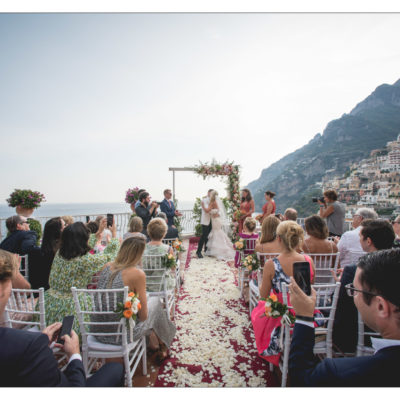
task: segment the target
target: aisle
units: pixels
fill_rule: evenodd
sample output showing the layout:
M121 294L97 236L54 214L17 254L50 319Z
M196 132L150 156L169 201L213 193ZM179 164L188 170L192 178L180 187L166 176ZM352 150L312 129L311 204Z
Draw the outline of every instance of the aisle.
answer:
M234 268L225 263L206 256L202 259L192 258L188 267L185 272L185 280L177 303L176 318L177 334L171 346L171 357L161 367L154 386L197 387L263 387L277 384L271 375L265 362L257 356L252 329L248 313L248 309L239 298L239 291L235 281ZM188 256L194 251L191 244Z

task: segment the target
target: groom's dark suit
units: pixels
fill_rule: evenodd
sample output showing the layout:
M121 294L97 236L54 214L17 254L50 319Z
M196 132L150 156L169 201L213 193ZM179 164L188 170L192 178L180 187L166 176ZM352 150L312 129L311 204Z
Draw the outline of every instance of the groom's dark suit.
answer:
M326 359L316 365L313 353L315 335L314 330L315 329L296 322L294 329L290 350L289 363L289 373L291 386L303 386L312 387L316 386L341 387L375 387L400 386L399 374L398 369L400 362L400 346L394 346L383 348L375 353L375 355L362 357Z
M70 362L65 371L61 372L58 368L57 362L51 350L48 346L49 341L47 336L41 333L8 328L0 328L0 386L13 387L44 387L67 386L119 386L123 385L123 368L121 364L115 363L106 364L100 371L87 380L86 379L82 361L77 359ZM112 368L107 366L112 364Z

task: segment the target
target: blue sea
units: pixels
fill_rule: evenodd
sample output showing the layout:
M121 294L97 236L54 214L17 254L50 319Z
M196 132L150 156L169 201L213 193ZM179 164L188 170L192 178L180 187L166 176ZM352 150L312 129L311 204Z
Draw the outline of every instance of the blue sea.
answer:
M32 217L50 217L66 215L88 215L114 213L112 214L130 212L131 210L129 205L125 203L49 203L45 202L38 208L33 213ZM7 218L16 214L15 209L6 205L0 205L0 218ZM178 208L181 210L193 210L194 201L181 201Z

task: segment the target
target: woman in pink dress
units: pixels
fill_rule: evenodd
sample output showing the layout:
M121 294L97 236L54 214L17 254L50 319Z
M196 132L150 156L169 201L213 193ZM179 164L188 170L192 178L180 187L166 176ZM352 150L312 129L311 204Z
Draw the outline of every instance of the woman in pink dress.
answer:
M263 220L270 215L274 215L276 210L276 206L275 201L274 202L273 198L275 195L275 193L271 191L266 191L265 193L265 197L266 203L263 205L262 210L262 214L257 216L256 219L262 224Z
M279 256L267 261L263 269L262 281L259 285L260 289L260 300L258 304L252 312L251 319L254 331L258 353L260 357L275 365L279 365L279 360L282 349L279 342L280 332L282 328L282 317L276 318L268 317L264 316L265 310L265 299L272 293L276 295L279 302L283 303L282 288L283 283L289 284L291 275L293 277L293 262L308 262L310 266L310 270L311 284L314 280L315 272L314 264L309 256L300 254L295 250L302 244L304 237L302 227L293 221L284 221L279 224L277 228L277 233L278 245L280 249Z
M242 233L243 229L244 220L248 217L251 217L255 210L255 205L251 193L248 189L243 189L242 192L240 209L241 215L239 221L239 233Z

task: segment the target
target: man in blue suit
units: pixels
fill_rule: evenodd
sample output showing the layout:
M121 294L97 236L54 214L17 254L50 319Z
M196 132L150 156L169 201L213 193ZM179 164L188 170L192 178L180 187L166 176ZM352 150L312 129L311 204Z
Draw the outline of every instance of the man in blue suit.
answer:
M364 322L375 331L380 333L382 339L372 338L372 345L375 350L375 354L370 356L347 358L326 359L316 365L313 350L315 338L313 319L316 297L316 293L312 289L312 295L307 297L292 278L289 286L291 303L296 313L296 321L293 333L289 358L289 378L292 386L328 386L333 387L354 386L400 386L398 368L400 364L400 293L399 289L400 275L400 249L378 251L365 255L359 260L354 280L352 284L347 285L348 295L354 298L354 302Z
M163 193L165 198L164 199L161 203L160 206L160 210L166 214L168 222L167 223L168 227L169 227L173 226L175 229L174 222L174 217L176 216L180 216L182 215L179 211L175 210L175 208L174 204L171 200L172 196L172 193L170 189L165 189Z
M0 327L0 387L44 387L67 386L123 386L124 378L124 367L118 363L107 363L97 372L88 379L86 378L79 347L79 339L76 333L72 330L70 335L63 335L64 345L57 345L67 354L68 364L64 372L60 371L56 360L49 346L55 339L58 331L61 327L61 323L57 322L46 328L43 333ZM12 279L18 267L15 256L7 251L0 250L0 316L4 312L12 287Z

